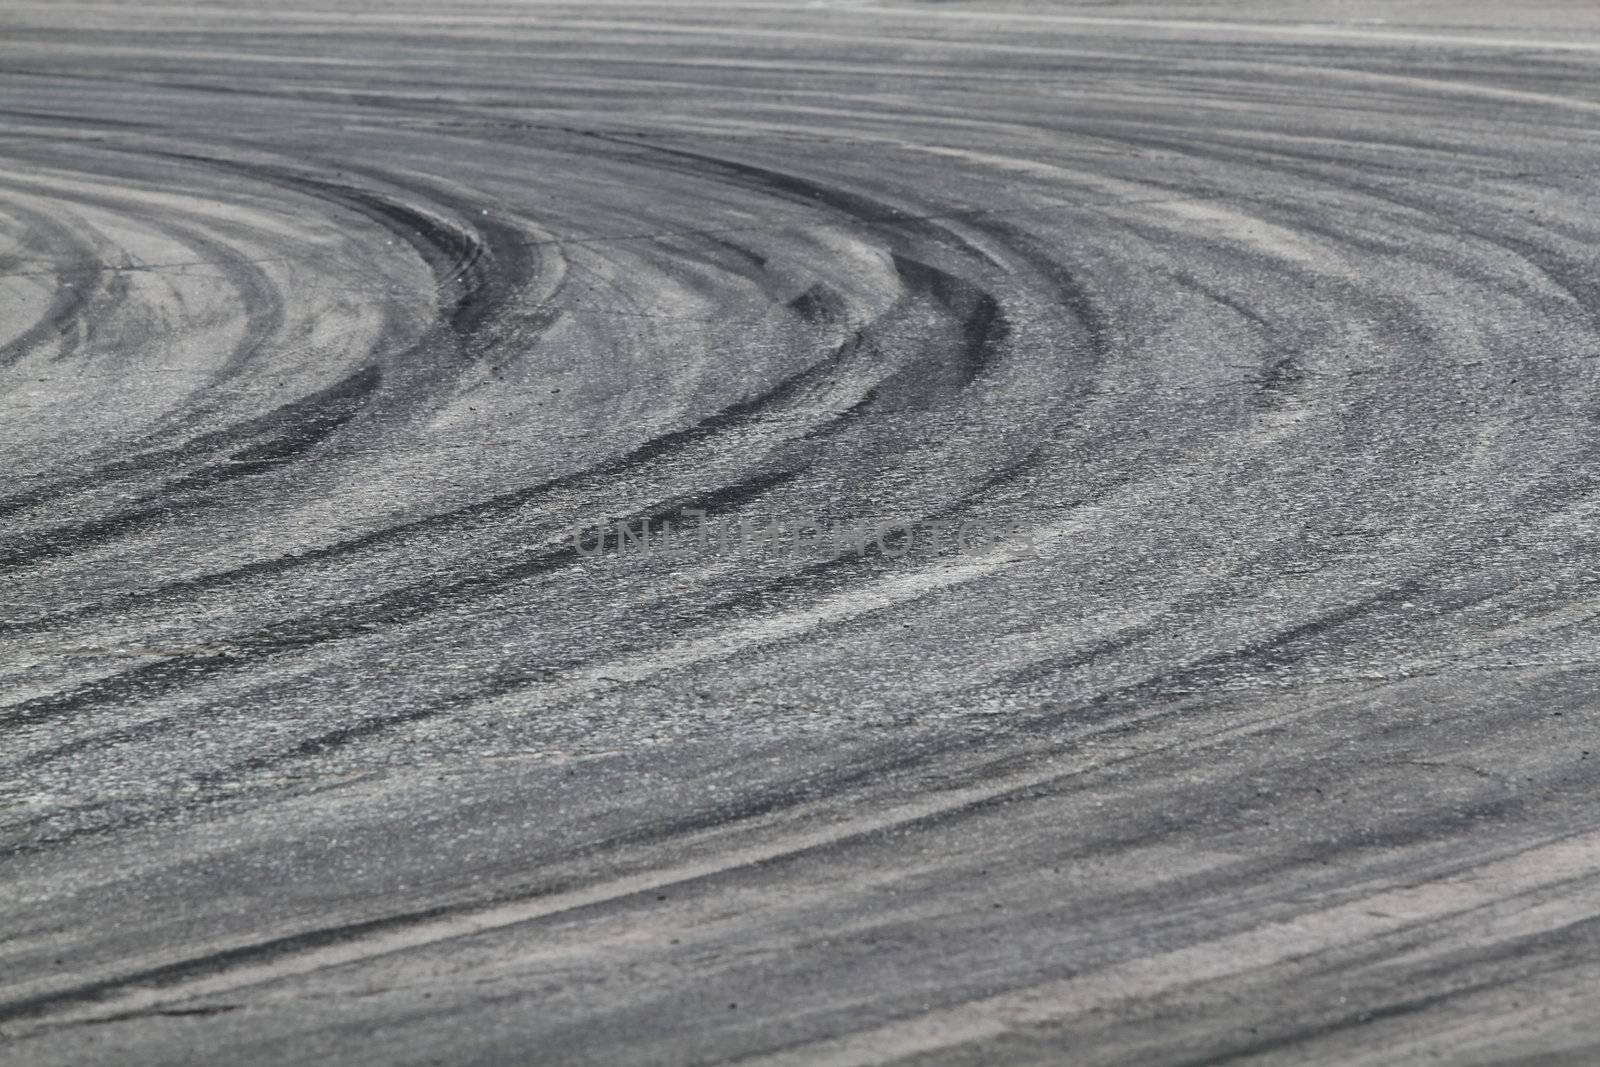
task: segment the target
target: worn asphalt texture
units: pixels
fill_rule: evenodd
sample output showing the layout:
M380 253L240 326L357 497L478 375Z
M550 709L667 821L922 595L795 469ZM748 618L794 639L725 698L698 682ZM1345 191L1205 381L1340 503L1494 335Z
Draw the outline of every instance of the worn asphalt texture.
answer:
M1159 3L241 2L133 4L0 1L0 1062L10 1065L1600 1063L1600 8L1592 3L1367 0ZM805 532L776 542L730 536L766 524L897 531L853 549ZM652 526L645 550L573 537L615 515Z

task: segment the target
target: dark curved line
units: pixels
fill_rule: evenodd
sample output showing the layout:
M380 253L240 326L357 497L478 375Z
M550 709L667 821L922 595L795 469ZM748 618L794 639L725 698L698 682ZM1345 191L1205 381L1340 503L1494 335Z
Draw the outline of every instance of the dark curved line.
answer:
M286 441L257 443L143 496L117 513L89 522L40 530L24 538L21 547L0 554L0 566L12 567L54 558L163 521L164 516L198 509L208 501L171 499L199 488L211 488L240 477L271 470L284 461L300 458L356 414L353 410L332 424L314 410L332 399L340 401L356 381L366 386L363 404L374 398L381 384L391 393L399 375L377 373L369 366L323 390L264 415L200 437L173 448L113 462L69 481L35 488L0 501L0 515L36 506L69 491L83 491L116 475L161 470L187 458L230 448L276 421L287 425L267 430L284 435ZM362 190L293 174L182 153L158 152L161 156L228 169L322 195L381 222L408 241L429 265L441 289L456 294L445 321L457 338L469 338L492 318L521 277L489 272L490 253L475 235L441 224L425 214ZM496 224L492 243L502 260L525 269L532 255L516 231ZM426 337L387 362L393 367L403 366L432 347ZM430 360L425 364L436 382L438 365ZM541 325L550 325L559 313L547 312Z
M291 568L386 543L403 536L486 515L503 514L551 492L618 475L704 439L717 432L749 422L762 411L791 401L835 372L837 366L864 347L864 332L859 332L826 359L789 377L767 392L726 407L689 428L660 435L615 460L478 502L448 513L288 557L252 564L220 574L172 583L114 601L20 622L0 623L0 634L34 632L120 606L157 603L182 594L213 590L249 578L286 573ZM897 254L893 260L910 297L925 294L961 318L962 347L957 361L958 388L969 385L993 363L995 353L1011 331L993 295L945 271ZM266 449L235 457L236 462L184 479L161 494L151 494L130 511L75 528L58 528L31 535L22 550L0 555L0 565L14 566L64 554L161 520L165 492L193 488L249 474L300 454ZM915 361L891 379L920 382L929 368ZM838 417L852 418L871 408L877 400L876 392ZM232 438L237 431L222 431Z
M64 692L38 697L7 706L0 713L0 723L17 727L52 720L85 708L132 698L153 699L216 675L232 672L284 654L370 633L374 626L404 624L432 615L497 588L580 562L585 558L571 542L542 551L521 562L474 574L443 586L419 583L327 613L296 618L263 627L244 638L231 639L229 652L183 655L80 685ZM677 505L677 512L695 506L713 515L742 505L803 473L803 467L761 474L705 494L697 494ZM120 740L148 736L160 722L79 739L19 762L25 769L110 739Z
M827 206L847 216L855 223L884 228L883 232L895 235L914 234L974 256L994 267L1000 266L988 253L932 218L912 214L865 195L826 184L792 173L681 148L676 148L617 135L585 131L584 136L594 140L624 146L649 155L659 164L675 163L678 168L697 176L713 176L744 187L753 186L802 204Z
M442 319L458 335L472 334L495 310L500 301L491 291L499 281L495 269L496 252L472 231L447 224L409 206L365 190L273 168L243 166L227 161L211 161L257 178L266 177L275 182L344 205L377 222L406 241L428 265L439 291L450 294ZM494 243L501 253L522 246L519 238Z
M434 906L344 925L311 930L178 961L52 993L0 1003L0 1022L34 1018L56 1009L95 1003L129 986L168 985L191 977L222 972L234 966L266 962L312 949L426 922L456 912L495 907L580 888L583 883L561 882L502 893L481 901ZM741 801L736 808L723 807L678 817L616 835L585 846L582 851L591 855L620 847L659 840L773 814L851 786L878 780L885 774L918 764L926 754L913 748L884 759L871 759L848 771L833 771L824 782L811 775L792 785L773 786Z
M49 303L38 320L23 332L0 345L0 369L11 367L25 357L29 350L53 336L64 334L69 326L77 322L98 296L107 292L105 270L97 269L86 275L80 283L70 286L58 285ZM89 245L65 226L35 212L12 207L12 211L25 217L29 226L48 238L47 250L63 247L74 250L74 254L88 255Z
M92 521L51 527L22 536L0 555L0 567L15 568L61 557L160 524L207 506L212 501L203 493L282 462L304 456L347 424L376 393L382 376L370 366L294 403L288 404L262 420L263 439L237 447L228 458L218 460L165 485L112 514ZM0 623L0 635L11 631L11 625ZM242 427L228 433L237 436Z
M224 572L173 582L96 605L19 622L0 622L0 635L39 631L116 608L164 603L187 594L212 591L254 578L278 576L298 567L393 543L416 534L448 529L473 520L505 515L556 491L593 485L628 473L727 430L748 425L770 410L794 401L832 375L840 365L862 349L854 339L835 349L827 358L784 379L766 391L730 405L687 427L658 435L617 456L596 465L513 490L453 510L300 553L252 563Z
M33 723L133 695L148 698L259 659L369 632L373 626L412 621L489 588L575 563L579 555L569 546L540 554L536 559L442 587L408 587L339 612L345 618L307 617L269 626L246 638L238 653L179 657L11 706L4 720ZM955 368L960 388L971 383L992 363L994 351L1010 331L996 299L975 284L908 256L895 255L894 263L909 297L923 294L960 320L962 340ZM610 464L495 498L506 506L517 507L535 495L605 473L615 473L666 454L727 427L752 418L766 408L791 398L832 372L832 364L869 345L861 332L826 361L790 377L767 393L724 409L693 427L657 437ZM301 743L296 749L251 761L230 771L254 769L263 758L275 764L404 722L434 715L457 702L451 700L433 708L415 709L403 716L379 716ZM684 512L694 508L711 514L746 502L777 483L759 479L657 505L650 518L681 521ZM52 761L107 741L149 736L166 728L167 719L128 729L97 733L34 755L27 765ZM1097 358L1105 347L1092 323L1094 311L1069 274L1048 260L1049 275L1062 285L1075 314L1086 323ZM835 417L829 425L834 430L864 413L874 402L876 390L859 404ZM388 530L361 540L369 544L402 534L401 530ZM319 555L335 554L350 548L350 542L315 551ZM447 516L444 521L484 509L482 502ZM284 560L265 563L268 574L282 570ZM217 578L218 585L237 579L242 570ZM1020 473L1020 466L1002 474L1004 481ZM803 584L816 578L808 573L797 580ZM35 620L31 628L41 628L48 620ZM429 519L403 530L438 521Z

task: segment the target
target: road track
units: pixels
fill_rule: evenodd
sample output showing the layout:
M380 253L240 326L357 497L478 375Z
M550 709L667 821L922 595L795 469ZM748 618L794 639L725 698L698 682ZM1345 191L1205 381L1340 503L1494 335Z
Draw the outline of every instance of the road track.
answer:
M108 4L0 3L0 450L0 1063L345 1063L1588 1063L1600 1058L1600 729L1600 537L1600 12L1575 3L820 3ZM659 531L651 552L586 551L580 532L619 516ZM780 542L701 540L772 523L817 529ZM829 547L837 530L873 532L864 552Z

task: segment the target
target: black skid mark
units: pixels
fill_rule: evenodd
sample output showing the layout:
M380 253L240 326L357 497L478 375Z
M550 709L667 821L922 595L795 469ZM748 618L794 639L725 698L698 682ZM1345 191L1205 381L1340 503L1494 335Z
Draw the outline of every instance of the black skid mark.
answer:
M0 553L0 567L15 568L65 556L181 517L215 503L209 491L302 457L326 441L357 414L376 392L382 376L369 366L320 391L214 437L217 458L104 516L87 522L52 526L14 538Z

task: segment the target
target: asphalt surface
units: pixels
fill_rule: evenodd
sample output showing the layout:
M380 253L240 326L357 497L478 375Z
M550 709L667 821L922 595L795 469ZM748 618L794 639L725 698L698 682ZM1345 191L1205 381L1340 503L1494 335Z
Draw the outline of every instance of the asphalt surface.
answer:
M3 2L0 21L0 1061L9 1064L1600 1063L1600 554L1600 9L1589 3L1080 3L84 4ZM614 515L653 523L648 550L573 535ZM896 523L880 544L830 540Z

